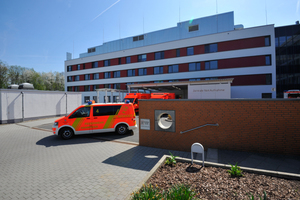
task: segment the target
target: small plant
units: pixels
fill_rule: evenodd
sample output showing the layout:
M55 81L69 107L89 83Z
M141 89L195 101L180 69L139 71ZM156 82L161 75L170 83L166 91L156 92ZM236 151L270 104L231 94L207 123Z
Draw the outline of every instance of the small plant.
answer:
M173 187L169 189L168 192L164 192L163 195L165 198L165 200L193 200L196 195L196 194L190 187L190 186L184 184L181 184L177 185L171 186Z
M264 195L262 198L259 194L259 199L262 200L267 200L267 195L265 191L263 191ZM254 200L254 196L250 193L251 194L247 194L250 200Z
M175 156L170 152L169 152L171 155L171 157L167 157L165 163L167 165L172 165L170 166L176 165L176 157L177 157L179 156Z
M237 166L237 163L234 165L229 164L231 165L231 169L229 170L228 171L229 174L233 177L239 177L243 176L242 173L242 169L241 171L240 167Z
M163 198L160 188L156 186L154 188L152 184L146 185L144 184L142 188L138 191L131 194L132 196L131 200L143 200L147 199L159 200Z

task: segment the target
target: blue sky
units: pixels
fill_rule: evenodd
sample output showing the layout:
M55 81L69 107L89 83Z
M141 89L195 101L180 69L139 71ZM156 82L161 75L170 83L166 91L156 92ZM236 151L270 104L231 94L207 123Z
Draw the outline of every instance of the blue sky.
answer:
M86 52L87 48L100 45L104 42L110 41L176 26L179 21L186 21L195 18L199 18L225 12L234 11L234 16L235 24L243 24L245 28L269 24L275 24L276 27L294 24L300 17L299 10L300 4L300 0L88 0L86 1L76 0L0 0L0 60L10 65L18 65L23 67L32 68L39 72L45 72L54 71L63 72L66 58L66 52L71 52L74 58L78 58L80 53Z

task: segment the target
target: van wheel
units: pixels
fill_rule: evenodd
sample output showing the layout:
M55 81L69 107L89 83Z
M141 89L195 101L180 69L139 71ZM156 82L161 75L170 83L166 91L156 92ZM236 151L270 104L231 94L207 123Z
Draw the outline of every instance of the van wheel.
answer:
M116 132L121 135L126 134L128 131L128 127L126 125L122 124L120 125L118 125L116 129Z
M60 131L60 136L63 137L61 138L65 140L70 139L72 138L74 134L72 129L68 128L62 128Z

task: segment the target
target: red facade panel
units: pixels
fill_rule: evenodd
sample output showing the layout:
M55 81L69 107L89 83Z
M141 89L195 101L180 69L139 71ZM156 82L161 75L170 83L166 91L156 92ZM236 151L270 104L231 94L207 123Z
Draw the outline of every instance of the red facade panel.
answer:
M72 71L73 71L77 70L77 66L76 68L77 65L73 65L72 67Z
M121 59L121 64L126 64L126 59L127 58L123 57Z
M127 75L127 70L121 70L120 75L122 77L126 77Z
M118 58L115 58L110 60L110 64L111 66L116 65L118 65Z
M232 50L245 49L250 48L261 47L265 46L265 41L264 37L257 37L253 38L250 38L237 40L221 42L218 43L218 51L227 51Z
M84 86L79 86L79 90L80 92L84 91Z
M79 81L83 81L84 79L84 75L79 75Z
M176 49L171 49L173 50L166 50L164 54L165 58L172 58L176 57Z
M200 62L200 68L201 70L205 70L205 62Z
M103 67L104 65L103 61L98 61L98 67Z
M245 67L260 66L264 66L265 64L265 56L254 56L250 57L246 57L227 59L219 60L218 63L218 69L233 68Z
M154 59L154 53L148 53L147 56L147 61L155 60Z
M189 68L188 63L183 63L185 64L179 64L179 72L188 72L189 70Z
M126 90L127 88L126 87L126 83L121 83L120 86L121 91L122 90Z
M168 73L168 66L163 66L163 71L164 75L166 73Z
M266 74L257 74L255 75L247 75L237 76L219 77L220 78L234 78L233 83L232 81L231 86L237 86L254 85L266 85Z
M187 48L181 48L180 51L180 56L186 56L187 54Z
M154 73L154 68L153 67L149 67L148 69L147 67L147 75L153 75Z
M131 57L131 63L136 63L138 60L138 56L136 55L132 56Z
M104 73L102 72L100 73L99 74L99 79L103 79L104 77Z
M89 69L92 68L92 63L85 63L85 69Z
M194 46L194 52L195 56L197 54L204 54L204 45L197 45L199 46Z

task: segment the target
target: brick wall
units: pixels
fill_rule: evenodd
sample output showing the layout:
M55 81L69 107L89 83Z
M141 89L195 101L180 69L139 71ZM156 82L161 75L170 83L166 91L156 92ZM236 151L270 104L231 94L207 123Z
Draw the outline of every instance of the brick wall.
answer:
M140 119L150 119L150 130L139 130L139 141L141 146L146 146L173 150L190 151L191 146L195 141L200 143L206 148L212 148L243 151L300 155L300 100L293 100L142 100L139 102L140 110ZM176 120L175 132L155 131L155 118L154 114L155 110L175 110ZM218 123L219 127L208 126L182 134L180 132L206 124L213 124Z

